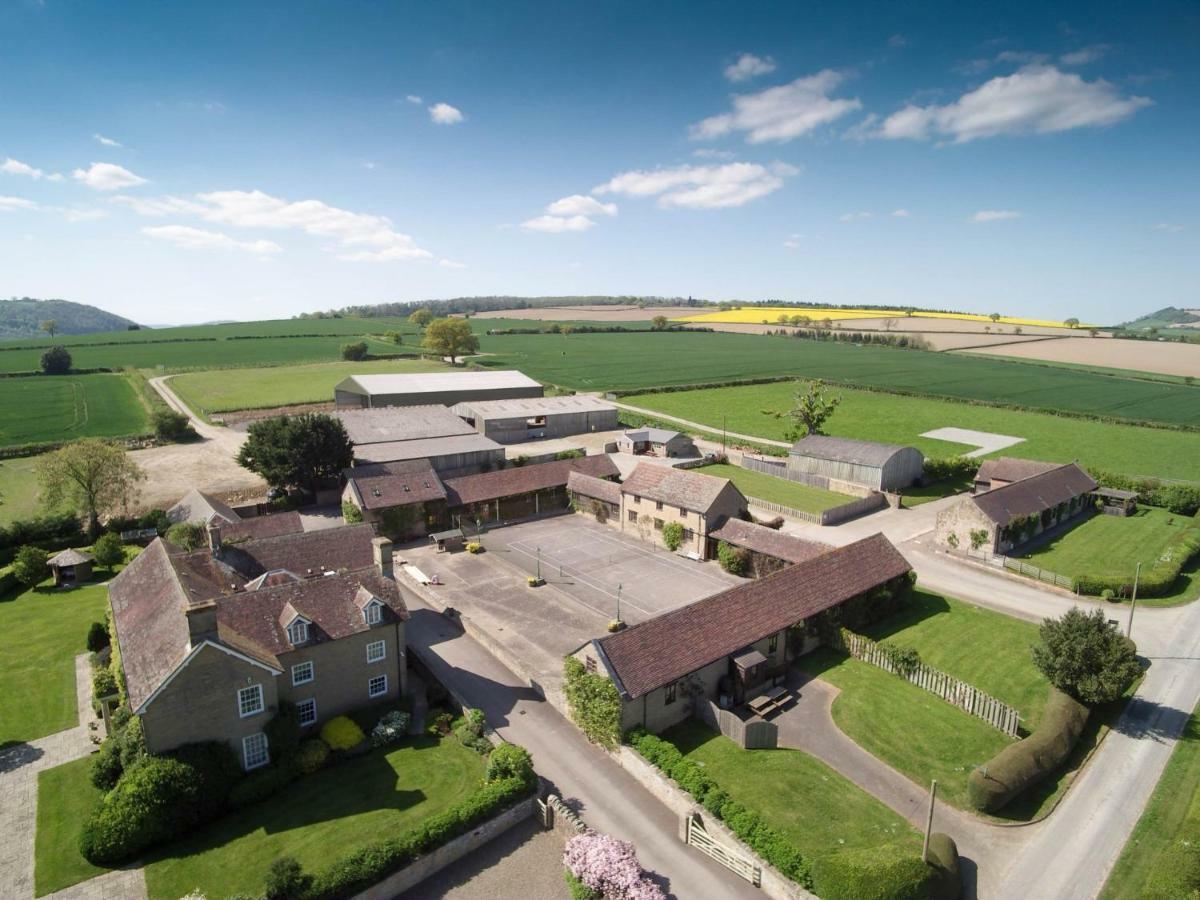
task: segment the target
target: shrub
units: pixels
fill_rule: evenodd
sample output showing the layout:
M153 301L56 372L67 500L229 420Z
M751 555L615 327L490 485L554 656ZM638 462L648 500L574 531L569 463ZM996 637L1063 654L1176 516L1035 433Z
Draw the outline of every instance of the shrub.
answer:
M347 501L341 504L341 510L344 521L348 524L357 524L363 522L363 513L355 504Z
M564 876L568 889L571 900L604 900L604 896L601 892L590 887L583 883L578 877L573 874L569 868L564 868Z
M189 420L188 416L173 410L159 410L152 415L152 423L155 435L160 441L181 442L196 440L198 436Z
M748 569L750 554L746 550L734 546L724 541L719 541L717 551L719 563L723 569L732 574L740 576L744 575Z
M980 464L979 460L960 456L944 458L927 458L924 462L924 478L926 482L953 481L971 479L977 474Z
M342 344L341 351L342 359L349 361L360 361L366 359L368 352L368 344L364 341Z
M93 545L92 554L96 565L111 571L118 565L125 561L125 549L119 534L110 531L101 535Z
M103 623L97 622L93 622L89 627L86 642L86 646L87 650L93 653L99 653L110 645L110 636L107 628Z
M105 792L113 789L122 775L123 769L120 759L120 750L118 742L111 737L101 743L99 751L91 758L90 771L90 780L95 787Z
M46 350L41 356L40 365L42 372L47 375L59 375L69 373L72 367L72 356L64 346L55 346Z
M908 677L920 666L921 662L919 652L911 646L887 643L881 643L880 647L893 667L896 674L902 677Z
M859 850L845 850L817 859L813 866L813 880L815 892L824 900L924 900L929 897L938 873L916 856L900 855L898 851L889 854L881 847Z
M300 863L292 856L283 856L272 861L266 874L264 896L265 900L297 900L305 895L312 882L312 877L303 873Z
M564 864L583 884L605 897L635 900L665 900L665 895L655 883L649 880L639 864L633 844L605 834L589 832L572 837L568 842L564 854Z
M300 773L299 763L286 761L256 770L243 777L233 788L228 797L229 805L236 809L264 801L277 793L294 780Z
M662 537L664 545L667 549L673 552L678 550L682 543L684 535L684 528L679 522L670 522L665 524L662 530Z
M454 731L455 736L464 746L473 749L482 754L488 753L492 748L491 742L484 736L486 721L483 712L478 709L467 709L465 715L464 720Z
M621 702L616 688L611 680L597 674L588 673L582 663L573 657L566 657L564 661L564 690L572 718L590 740L606 747L614 747L619 743L621 727Z
M301 738L301 731L295 706L287 701L280 701L276 715L265 725L264 730L273 758L277 760L291 760L299 750Z
M118 693L116 678L110 668L104 666L93 669L92 676L92 694L95 701Z
M18 581L27 586L34 586L46 578L49 573L47 562L49 555L46 551L37 546L27 545L20 548L12 565L12 572Z
M1141 672L1133 641L1121 634L1100 608L1086 614L1078 608L1071 608L1059 620L1045 619L1039 631L1041 643L1032 648L1033 663L1053 685L1083 703L1094 704L1110 702L1120 697Z
M932 900L958 900L962 893L962 881L960 859L956 844L952 838L945 833L937 832L930 835L929 846L929 865L935 870L936 880L929 895Z
M484 779L488 782L502 781L508 779L517 779L531 788L535 785L536 779L530 754L526 749L515 744L503 743L492 751L488 758Z
M445 736L451 732L454 717L450 714L446 712L440 712L433 716L428 727L428 731L433 734Z
M483 550L482 544L476 541L474 541L465 543L465 548L467 552L474 555L479 553Z
M166 533L166 539L171 543L185 550L194 550L205 544L207 537L205 526L198 522L180 522L171 526Z
M339 716L327 721L320 731L320 738L334 751L348 751L363 743L365 739L363 731L349 718L345 716Z
M975 809L985 812L995 812L1053 772L1066 760L1086 725L1089 713L1088 708L1065 692L1052 686L1040 725L1034 732L1023 740L1005 747L994 758L971 772L968 778L968 800Z
M383 715L371 731L371 742L373 747L380 747L389 745L401 739L407 732L411 719L409 713L400 710L396 710Z
M182 745L166 755L188 766L202 787L190 814L197 822L209 821L224 812L229 793L245 776L238 757L225 741L206 741Z
M312 774L325 766L331 754L330 747L323 741L316 737L302 742L296 756L296 763L303 774Z

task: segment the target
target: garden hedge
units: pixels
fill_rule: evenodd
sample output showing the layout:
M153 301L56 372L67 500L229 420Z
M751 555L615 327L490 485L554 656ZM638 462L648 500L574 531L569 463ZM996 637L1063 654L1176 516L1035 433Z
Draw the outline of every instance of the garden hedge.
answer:
M907 855L900 851L889 854L884 846L858 850L844 850L816 860L813 866L814 890L822 900L924 900L932 896L939 877L937 870L923 862L919 856Z
M994 813L1057 770L1069 756L1087 723L1089 708L1057 688L1052 687L1039 727L1028 737L1003 749L991 760L972 771L968 779L968 799L974 808L983 812Z
M1166 546L1158 558L1151 566L1142 568L1138 584L1138 597L1162 597L1173 588L1183 568L1200 553L1200 526L1182 531ZM1105 576L1083 575L1075 579L1076 589L1081 593L1096 596L1102 595L1104 590L1110 590L1119 596L1131 596L1134 580L1128 576Z
M944 833L938 832L931 834L929 844L929 865L936 871L936 878L930 893L931 900L958 900L962 893L962 880L960 858L956 844L950 836Z

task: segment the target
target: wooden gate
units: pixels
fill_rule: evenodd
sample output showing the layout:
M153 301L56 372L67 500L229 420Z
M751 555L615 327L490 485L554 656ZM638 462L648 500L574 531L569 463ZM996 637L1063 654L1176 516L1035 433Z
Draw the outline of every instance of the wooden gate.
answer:
M693 814L687 817L687 844L697 849L757 887L761 887L761 868L737 852L714 840L704 828L699 815Z

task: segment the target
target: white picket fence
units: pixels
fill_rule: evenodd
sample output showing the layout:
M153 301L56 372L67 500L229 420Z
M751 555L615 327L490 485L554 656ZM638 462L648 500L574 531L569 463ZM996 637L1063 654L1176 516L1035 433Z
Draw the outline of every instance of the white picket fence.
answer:
M899 676L985 722L1010 737L1017 737L1021 717L1014 708L979 690L970 684L922 663L918 664L912 672L903 674L897 672L885 648L865 637L843 629L841 633L844 648L851 656Z

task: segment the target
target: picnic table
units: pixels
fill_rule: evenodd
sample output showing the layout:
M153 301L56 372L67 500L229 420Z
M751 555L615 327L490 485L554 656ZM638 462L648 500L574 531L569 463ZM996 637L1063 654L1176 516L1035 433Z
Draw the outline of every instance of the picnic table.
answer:
M747 702L747 706L758 715L764 717L769 713L779 709L792 699L790 692L783 686L775 686L767 689Z

